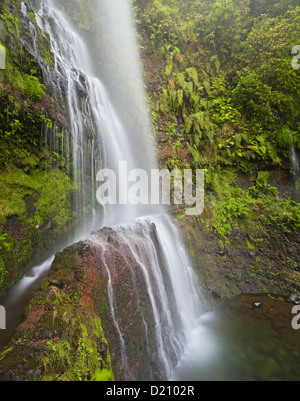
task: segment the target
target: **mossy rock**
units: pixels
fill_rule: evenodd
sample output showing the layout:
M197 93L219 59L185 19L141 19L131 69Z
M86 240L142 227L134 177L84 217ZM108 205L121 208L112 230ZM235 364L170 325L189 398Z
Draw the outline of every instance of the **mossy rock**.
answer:
M51 252L61 244L68 241L68 235L71 235L74 221L71 204L71 196L75 188L68 176L59 170L51 172L33 170L30 175L25 173L20 169L13 166L0 172L0 192L1 196L0 207L0 246L2 250L0 258L0 298L19 280L32 263L43 261L47 256ZM1 235L6 237L1 242Z
M54 286L48 286L44 291L40 291L28 306L27 317L14 336L7 349L0 353L0 380L17 381L105 381L113 380L110 357L107 342L104 336L100 319L91 310L70 297L68 293Z

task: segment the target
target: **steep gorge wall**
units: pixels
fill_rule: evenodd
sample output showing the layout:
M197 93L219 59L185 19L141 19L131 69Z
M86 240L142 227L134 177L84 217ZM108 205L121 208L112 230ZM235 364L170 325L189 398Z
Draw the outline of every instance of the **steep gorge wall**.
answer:
M199 285L205 295L209 305L214 306L241 294L266 294L282 296L288 298L293 294L300 294L299 235L297 231L287 233L280 227L270 229L267 225L262 224L258 216L254 216L249 220L241 218L235 223L235 227L229 236L224 239L208 228L207 223L211 217L211 205L207 204L202 217L187 217L177 221L177 225L197 276Z
M53 68L54 60L47 37L43 36L36 23L34 13L19 0L4 0L0 6L0 44L5 48L6 58L6 69L0 71L0 237L0 298L8 291L32 264L44 259L53 249L57 249L57 244L61 243L71 229L73 221L71 210L72 195L75 189L60 160L49 152L45 138L45 132L50 136L59 136L66 125L66 121L53 101L50 87L46 87L43 77L43 67ZM40 56L36 59L30 49L38 46ZM33 35L32 27L34 27L37 37ZM27 16L23 15L25 7Z

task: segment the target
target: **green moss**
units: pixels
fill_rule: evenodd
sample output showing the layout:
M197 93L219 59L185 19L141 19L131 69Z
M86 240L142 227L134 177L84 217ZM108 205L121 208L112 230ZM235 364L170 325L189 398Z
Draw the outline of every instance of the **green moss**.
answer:
M267 232L270 226L279 226L286 232L296 231L300 226L300 211L298 206L290 199L282 199L279 194L276 188L268 184L267 180L270 173L265 171L256 173L256 178L249 176L243 188L239 185L239 177L240 173L235 169L222 169L219 167L215 167L206 172L205 178L206 190L206 200L211 205L210 210L211 217L207 219L207 213L203 213L201 217L202 222L209 228L214 231L221 237L227 239L234 229L242 229L255 232ZM247 248L252 251L252 244L248 243Z
M246 241L246 245L248 250L251 251L255 249L255 246L252 245L248 239Z
M32 99L41 101L44 97L45 96L45 92L44 91L45 87L40 83L38 78L30 75L25 75L23 78L23 91L26 96Z
M46 111L40 101L44 98L46 89L41 80L41 71L35 59L24 50L25 49L17 43L11 50L5 45L6 53L6 70L0 70L0 167L2 167L11 163L22 164L25 170L37 164L36 155L38 149L42 143L40 134L45 122L45 117Z
M27 315L35 316L43 310L43 318L38 318L34 325L30 324L21 331L16 333L6 350L0 353L1 369L12 370L21 380L50 381L108 381L115 380L112 371L110 354L106 340L104 336L101 322L99 318L93 314L93 311L82 306L78 300L74 301L68 292L61 290L56 287L46 285L43 290L37 293L30 303L27 309ZM26 371L21 361L26 358ZM35 345L32 347L33 340ZM30 369L31 365L34 369Z
M34 13L29 11L28 13L27 13L30 19L33 24L36 24L36 20L35 15Z
M65 227L72 228L75 219L72 212L70 194L74 190L74 186L68 176L59 170L49 172L36 169L29 174L14 166L11 166L0 172L0 237L6 234L5 242L6 246L1 242L2 248L0 258L0 297L6 292L25 271L32 257L39 254L40 248L44 253L49 239L49 245L55 240L50 239L50 235L62 236ZM15 226L10 227L10 221L14 221ZM50 225L51 230L44 229Z
M69 212L70 206L69 191L74 190L74 186L68 177L62 172L58 170L51 172L35 170L29 175L25 174L22 170L13 166L3 171L0 171L0 180L1 184L0 193L0 222L5 223L7 217L12 216L18 216L20 223L27 224L33 226L42 225L52 220L55 226L59 231L70 219ZM25 199L28 196L36 199L35 204L36 211L33 217L28 217L26 208Z
M18 17L7 12L3 14L2 13L1 18L5 23L9 30L9 32L12 32L19 36L20 36L21 30L22 22Z
M70 341L64 339L49 341L46 348L51 352L48 355L43 357L43 362L46 374L42 378L43 381L51 381L55 380L66 381L111 381L114 379L110 364L110 359L109 352L105 358L99 354L98 347L98 340L105 344L107 343L103 336L103 332L100 319L90 318L85 324L81 323L77 332L78 337L76 345Z
M47 291L48 285L45 292L31 302L31 310L37 305L55 306L53 312L47 319L51 326L54 324L55 330L63 324L65 325L65 329L60 337L47 342L46 352L42 356L40 361L44 367L44 373L38 380L51 381L55 380L64 381L110 381L114 379L111 367L111 360L110 355L104 335L101 322L99 318L90 314L86 314L79 302L70 297L69 294L54 287ZM53 299L53 291L55 294L55 299Z
M18 37L27 38L31 37L31 32L29 28L29 24L24 23L24 18L20 6L20 2L15 0L4 0L0 6L0 21L2 20L6 27L7 32L15 35ZM51 47L49 37L43 34L38 26L36 21L35 14L27 7L27 14L31 22L34 26L37 32L39 48L44 61L53 69L54 65L54 56L51 51ZM21 47L21 42L17 43L17 37L16 39L16 45L19 51ZM25 63L29 60L24 59Z
M58 241L62 241L67 231L72 229L74 218L71 206L72 193L75 189L70 179L63 171L64 167L62 162L56 161L45 151L45 142L41 137L44 127L52 128L55 124L47 117L55 112L55 103L49 101L50 97L43 83L43 73L38 60L28 52L24 42L31 43L32 30L29 25L34 24L37 35L36 39L43 62L48 64L50 69L54 67L54 56L51 51L50 39L42 33L37 25L34 13L26 6L30 24L25 19L18 0L2 0L0 6L0 44L6 51L6 70L0 70L0 236L7 235L7 243L10 247L1 249L0 260L0 298L4 295L33 262L37 261L49 250L53 249ZM41 102L46 94L49 102Z

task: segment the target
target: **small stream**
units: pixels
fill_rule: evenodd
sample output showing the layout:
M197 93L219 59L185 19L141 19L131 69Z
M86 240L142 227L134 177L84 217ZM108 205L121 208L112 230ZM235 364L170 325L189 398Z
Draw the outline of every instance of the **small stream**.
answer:
M199 325L191 338L183 359L175 371L174 380L201 381L299 381L300 365L300 330L294 330L291 324L292 318L296 316L291 314L293 304L285 301L280 301L272 299L267 296L247 295L237 298L219 307L214 311L205 315L199 320ZM255 302L261 303L261 307L254 307Z
M26 308L32 297L33 293L41 288L41 284L43 280L48 274L52 264L54 257L51 257L43 263L28 270L24 276L8 293L1 301L1 305L5 307L6 313L6 330L0 330L0 351L6 347L17 328L24 320Z

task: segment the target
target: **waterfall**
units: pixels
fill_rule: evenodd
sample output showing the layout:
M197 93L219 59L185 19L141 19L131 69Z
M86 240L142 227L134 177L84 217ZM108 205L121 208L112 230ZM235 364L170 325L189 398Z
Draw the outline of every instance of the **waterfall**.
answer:
M96 50L91 51L76 25L66 14L61 4L52 0L28 2L35 12L37 23L42 32L50 38L54 61L54 69L42 62L45 83L52 89L55 104L61 106L61 112L66 120L66 127L58 138L56 128L44 130L51 151L60 152L69 162L69 173L78 188L74 208L78 223L77 238L87 238L99 255L99 268L104 269L107 279L107 294L109 301L111 318L120 343L120 358L125 379L130 362L127 351L126 335L120 322L120 312L117 307L112 268L108 254L108 244L100 241L97 235L89 233L105 226L113 227L130 258L128 265L133 281L137 283L137 274L142 276L151 308L152 322L148 321L142 310L142 322L146 337L145 352L151 361L150 336L150 323L154 325L157 353L161 367L160 378L172 379L175 366L179 363L184 352L189 334L193 331L202 312L202 305L193 270L171 219L156 206L134 205L99 205L96 200L97 173L102 167L117 172L120 162L127 161L129 170L142 169L147 172L157 167L152 140L152 132L147 111L142 76L131 14L130 2L123 0L105 0L94 4L95 15L103 22L97 29L97 34L102 42ZM37 34L34 26L28 17L32 41L25 43L28 49L38 60L43 60L36 40ZM137 286L134 291L136 303L139 309L142 301ZM22 11L26 19L27 6L22 2ZM120 195L128 190L125 186L119 188ZM134 270L132 263L139 268L138 272ZM149 378L155 378L149 369Z
M297 155L295 147L294 140L292 133L290 133L290 140L291 144L290 149L290 161L293 171L294 177L295 189L294 200L299 203L300 199L300 173L299 158Z
M293 170L295 178L295 182L297 183L297 182L300 177L299 158L297 156L295 148L294 141L292 134L290 134L291 141L290 158L291 163Z
M194 272L190 265L173 223L166 214L139 218L129 224L114 227L111 231L92 234L88 239L93 253L97 254L99 265L104 266L111 310L112 322L116 328L117 336L120 342L120 355L122 374L122 378L129 381L132 377L131 366L135 360L143 359L143 363L155 358L156 353L159 362L154 364L154 369L159 370L159 374L149 371L148 379L172 379L174 368L178 365L185 350L187 340L197 327L199 315L204 312L195 282ZM141 322L129 324L137 331L144 330L146 342L146 347L141 351L130 344L130 339L135 334L126 330L127 320L124 316L124 310L132 316L142 314ZM155 330L156 350L147 345L152 342L147 334ZM151 311L152 317L149 321L148 305ZM132 284L128 284L128 275L130 276ZM118 294L125 291L126 295Z

